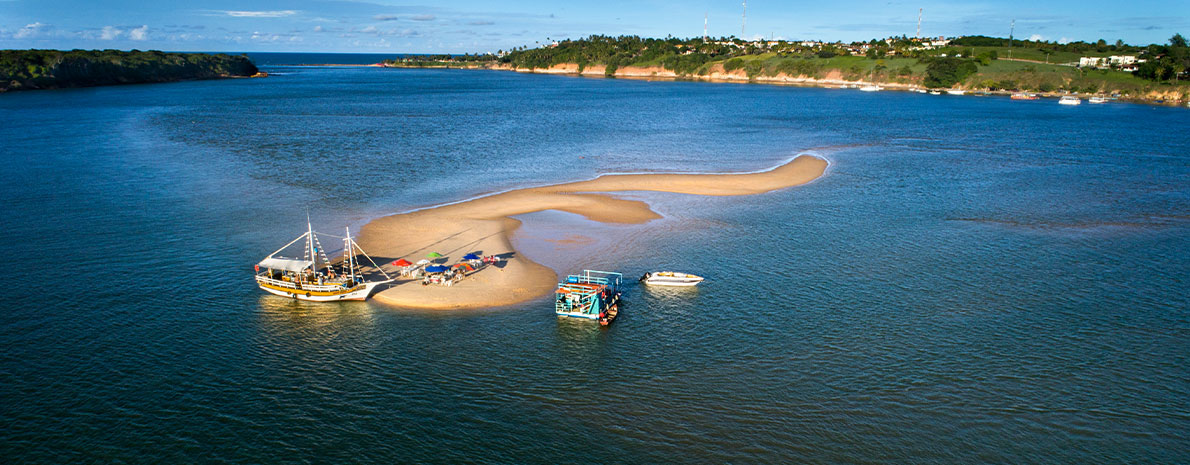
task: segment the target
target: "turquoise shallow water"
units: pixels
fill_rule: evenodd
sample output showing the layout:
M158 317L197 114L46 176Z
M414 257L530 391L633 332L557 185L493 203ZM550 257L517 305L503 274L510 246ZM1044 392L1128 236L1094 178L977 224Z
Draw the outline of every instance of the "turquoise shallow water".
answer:
M1190 344L1190 158L1190 110L1119 104L1062 108L1056 102L717 84L590 79L475 71L270 67L271 78L19 93L0 96L0 184L8 262L0 323L0 453L16 462L477 462L1174 463L1190 461L1190 380L1186 370ZM386 308L371 303L314 305L267 297L251 283L251 264L300 232L307 206L320 229L330 232L388 213L524 186L589 178L605 172L746 171L768 168L805 151L831 160L828 175L806 186L755 196L730 198L638 193L666 218L641 226L602 226L554 213L529 215L519 240L527 254L550 264L621 270L631 277L661 266L708 276L698 289L666 292L629 285L623 317L608 329L554 317L549 300L476 312L431 312ZM570 232L606 239L594 247L566 248L538 240Z

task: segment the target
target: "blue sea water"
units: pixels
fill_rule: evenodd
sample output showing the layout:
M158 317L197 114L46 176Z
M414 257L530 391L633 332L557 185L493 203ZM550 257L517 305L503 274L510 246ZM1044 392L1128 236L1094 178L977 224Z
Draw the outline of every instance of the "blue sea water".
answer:
M1190 296L1190 149L1188 109L1123 104L1060 106L1053 102L750 85L593 79L482 71L267 66L268 78L0 94L0 190L7 261L0 328L0 454L13 463L112 462L315 462L942 463L1183 463L1190 460ZM555 317L548 297L511 308L439 312L389 308L371 302L315 305L267 296L252 284L252 263L303 231L307 208L317 228L332 232L387 214L519 187L582 179L613 172L750 171L776 166L801 152L830 159L828 174L811 184L756 196L720 197L633 193L666 217L643 226L600 225L559 213L530 214L517 240L528 256L556 266L620 270L630 277L666 267L708 276L700 288L665 292L630 284L622 317L608 328ZM597 244L574 248L536 239L570 234L594 238Z

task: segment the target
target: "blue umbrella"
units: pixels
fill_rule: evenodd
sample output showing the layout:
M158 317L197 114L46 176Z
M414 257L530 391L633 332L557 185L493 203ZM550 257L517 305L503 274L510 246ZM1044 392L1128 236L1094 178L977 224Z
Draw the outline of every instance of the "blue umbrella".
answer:
M470 253L463 256L463 259L468 260L477 260L481 258L477 255L473 253Z
M425 269L426 272L435 273L444 272L448 270L448 267L444 266L439 266L435 265L437 266L427 266Z

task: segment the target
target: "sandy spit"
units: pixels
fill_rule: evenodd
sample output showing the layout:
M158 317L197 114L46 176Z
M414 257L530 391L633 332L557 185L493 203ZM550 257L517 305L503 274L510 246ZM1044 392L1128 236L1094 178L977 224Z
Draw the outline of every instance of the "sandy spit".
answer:
M595 221L611 223L643 223L661 217L644 202L617 198L606 192L653 191L701 195L726 196L758 194L807 183L822 175L828 164L824 159L803 154L785 164L764 172L732 174L640 174L606 175L591 180L515 190L434 208L380 218L364 226L357 241L382 265L402 257L415 262L433 251L446 256L439 260L448 265L459 262L466 253L507 257L502 264L477 270L455 286L421 285L420 281L402 280L374 295L375 301L400 307L434 309L480 308L511 305L540 297L552 292L558 277L553 270L520 256L510 243L509 235L521 225L513 216L547 210L557 210L578 214Z

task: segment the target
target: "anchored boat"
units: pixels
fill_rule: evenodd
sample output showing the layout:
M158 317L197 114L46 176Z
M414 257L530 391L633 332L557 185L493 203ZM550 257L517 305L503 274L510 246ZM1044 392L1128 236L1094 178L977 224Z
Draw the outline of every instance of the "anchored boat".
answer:
M276 295L302 300L322 302L354 300L359 301L366 300L376 286L394 281L351 239L349 228L343 238L344 244L342 261L332 264L308 220L308 231L256 264L255 279L261 289ZM357 259L357 255L363 255L385 279L369 281L365 276ZM304 243L305 249L300 258L287 258L280 256L282 252L300 242Z
M663 271L654 273L650 272L641 277L639 280L649 285L674 286L695 286L705 279L702 277L690 274L668 271Z
M561 316L598 320L601 325L607 325L618 316L618 309L620 302L622 279L622 273L591 270L584 270L581 274L568 276L564 282L560 283L555 295L556 315Z

